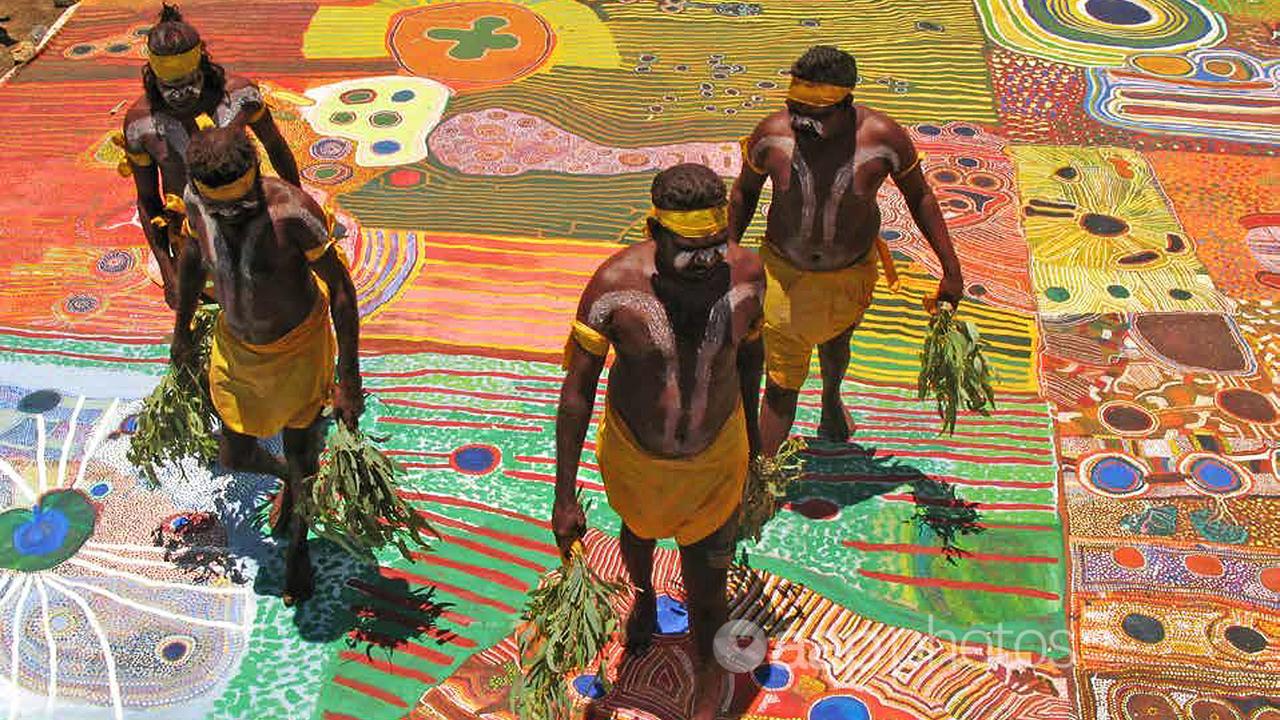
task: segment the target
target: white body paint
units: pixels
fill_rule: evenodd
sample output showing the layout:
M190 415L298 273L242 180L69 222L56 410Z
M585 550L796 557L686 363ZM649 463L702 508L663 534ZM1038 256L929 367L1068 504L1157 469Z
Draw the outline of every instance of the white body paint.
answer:
M654 295L635 290L606 292L589 307L587 322L594 329L603 332L615 311L623 307L638 311L653 344L663 356L667 368L660 398L676 411L666 417L663 429L663 452L681 452L676 436L679 419L687 413L690 427L701 427L706 417L710 380L714 359L731 340L732 321L736 309L746 300L762 298L763 288L761 284L741 284L732 288L713 305L696 357L696 384L686 409L679 388L679 357L673 330L664 307Z

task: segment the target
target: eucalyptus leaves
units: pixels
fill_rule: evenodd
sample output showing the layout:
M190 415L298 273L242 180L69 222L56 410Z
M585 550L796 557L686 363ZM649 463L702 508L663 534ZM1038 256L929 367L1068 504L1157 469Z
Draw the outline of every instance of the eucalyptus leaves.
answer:
M607 685L607 676L602 651L620 625L612 601L626 591L625 584L603 580L588 565L581 541L577 541L561 567L548 573L529 595L518 637L521 676L510 695L511 709L520 720L557 720L568 717L572 703L565 689L565 673L595 665L598 682Z
M217 306L204 306L195 313L192 325L194 353L189 365L170 365L165 375L144 402L126 456L127 460L141 471L151 489L160 487L159 468L174 462L185 473L181 461L191 456L203 465L212 462L217 456L218 444L213 436L215 412L208 395L207 376L214 327L218 312Z
M793 437L787 440L773 457L767 458L759 457L753 458L745 485L738 534L738 541L749 540L756 542L760 540L763 527L776 513L781 499L785 497L790 487L804 475L803 462L800 456L807 447L803 438Z
M406 559L411 559L410 543L430 549L425 535L439 536L429 523L397 493L397 479L405 470L375 446L371 438L339 421L330 436L317 473L296 509L316 534L335 543L354 554L363 554L393 544Z
M930 396L934 396L943 425L942 433L954 434L959 407L988 416L995 403L990 368L982 352L981 339L977 327L971 322L959 322L955 320L955 307L945 301L939 303L929 322L921 354L921 368L918 380L918 399L923 400Z

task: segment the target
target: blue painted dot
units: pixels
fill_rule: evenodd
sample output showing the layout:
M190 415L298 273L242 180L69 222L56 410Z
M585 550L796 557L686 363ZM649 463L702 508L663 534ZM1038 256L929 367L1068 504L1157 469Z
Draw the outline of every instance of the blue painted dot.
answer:
M811 708L808 715L808 720L871 720L872 717L865 703L855 698L847 696L834 696L821 699Z
M941 128L933 125L921 125L916 129L922 134L932 136L936 136L941 134Z
M689 628L688 612L685 604L663 593L657 599L658 634L667 635L681 634L687 632Z
M1105 492L1118 493L1130 492L1138 488L1143 480L1138 468L1132 464L1116 458L1107 458L1097 463L1092 470L1090 478L1094 485Z
M497 465L497 455L494 448L481 445L473 445L460 448L453 452L453 462L457 470L465 473L482 474L489 472Z
M392 140L380 140L373 143L371 147L374 153L382 155L392 154L399 151L402 148L399 142Z
M1225 491L1238 489L1241 485L1240 478L1231 468L1212 460L1207 460L1196 463L1193 469L1193 475L1206 489Z
M17 409L22 412L32 414L43 414L57 407L61 403L62 395L55 390L38 390L22 397L17 404Z
M965 157L961 157L956 160L957 164L969 168L977 167L979 163L976 159L972 158Z
M778 690L784 688L789 683L791 676L789 669L784 665L777 663L769 663L757 667L753 672L754 679L762 688L770 690Z
M186 655L189 649L187 643L179 641L175 641L167 644L162 649L162 654L167 661L174 662L180 660Z
M955 128L954 132L959 135L969 137L975 136L977 134L977 130L974 128L966 126L962 126Z
M901 236L901 232L894 230L884 230L880 232L880 237L888 241L898 240Z
M12 542L14 549L22 556L46 555L57 551L62 545L69 531L70 523L65 514L57 509L44 510L38 505L33 508L33 518L14 528Z
M397 102L406 102L413 99L415 97L415 93L411 90L407 89L403 89L395 92L391 95L391 100Z
M111 485L105 482L99 482L90 487L89 494L94 498L101 498L107 495L111 490Z
M1125 26L1142 24L1151 20L1152 16L1150 12L1139 5L1128 0L1086 0L1085 9L1088 14L1096 19L1108 24Z
M595 674L584 674L576 677L573 681L573 686L576 691L583 696L593 700L599 699L605 695L604 687Z

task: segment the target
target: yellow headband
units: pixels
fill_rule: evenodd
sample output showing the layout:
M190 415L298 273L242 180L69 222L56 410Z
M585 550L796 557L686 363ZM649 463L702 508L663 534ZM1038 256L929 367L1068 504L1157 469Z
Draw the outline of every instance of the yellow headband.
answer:
M651 214L660 224L675 233L684 237L702 237L720 232L728 227L728 205L721 205L716 207L683 211L652 208Z
M213 187L206 185L198 180L193 180L195 187L203 197L220 202L229 202L238 200L248 194L257 178L257 168L253 167L240 177L224 185Z
M793 77L788 90L787 99L814 107L824 107L836 104L851 94L853 88L849 87L813 82Z
M203 43L199 43L185 52L171 55L165 55L149 54L148 61L153 71L161 80L170 81L181 79L189 75L199 67L202 55Z

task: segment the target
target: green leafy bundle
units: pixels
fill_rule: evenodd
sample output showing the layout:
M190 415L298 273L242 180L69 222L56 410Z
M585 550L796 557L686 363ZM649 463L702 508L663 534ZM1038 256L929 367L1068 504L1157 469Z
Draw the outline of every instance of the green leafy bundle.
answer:
M410 542L424 548L431 548L424 535L440 536L427 521L397 493L397 479L405 472L402 467L379 450L371 438L339 421L330 436L321 460L320 469L295 509L318 536L331 541L357 556L393 544L407 560L411 557Z
M208 391L208 369L214 327L218 312L217 306L206 306L198 310L193 319L192 327L194 352L189 365L171 365L157 386L145 400L126 454L127 460L141 471L151 490L160 486L159 468L174 462L185 475L181 460L192 456L205 465L217 457L218 445L213 436L215 412Z
M937 311L930 319L921 354L921 369L918 380L918 399L923 400L930 396L934 396L943 425L942 432L954 434L958 409L962 408L988 416L995 403L990 368L983 354L979 332L972 322L959 322L955 320L955 307L944 302L938 305Z
M571 671L581 671L596 663L596 679L607 688L607 675L602 652L620 624L611 599L626 591L623 583L604 581L589 566L579 540L561 567L546 574L537 587L530 592L518 636L521 676L510 696L511 709L520 720L559 720L568 716L573 704L565 690L565 674Z
M791 486L803 476L803 462L799 456L808 447L802 438L792 437L785 442L774 456L769 458L753 457L744 489L738 535L739 542L748 539L759 543L764 525L776 514L781 499L786 496Z

